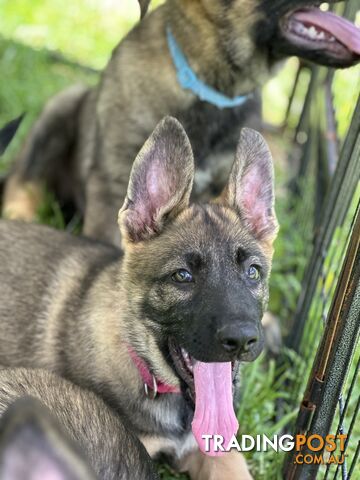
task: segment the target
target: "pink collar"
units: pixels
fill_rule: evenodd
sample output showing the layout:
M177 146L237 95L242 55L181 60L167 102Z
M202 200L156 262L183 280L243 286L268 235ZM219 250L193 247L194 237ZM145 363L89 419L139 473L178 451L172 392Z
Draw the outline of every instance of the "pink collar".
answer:
M166 383L161 380L156 378L150 371L147 365L143 359L139 357L133 348L129 345L127 346L130 356L134 363L137 368L142 379L144 383L146 393L148 392L148 388L152 389L154 392L153 396L155 399L156 393L180 393L179 387L166 384Z

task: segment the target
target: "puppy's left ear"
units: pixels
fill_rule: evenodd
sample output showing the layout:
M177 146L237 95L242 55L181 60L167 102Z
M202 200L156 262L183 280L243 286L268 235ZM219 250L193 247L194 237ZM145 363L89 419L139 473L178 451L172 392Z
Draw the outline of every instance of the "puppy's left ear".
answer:
M274 208L274 178L272 157L266 142L260 133L248 128L244 128L241 132L234 163L230 175L228 182L220 199L220 203L223 203L235 209L239 214L246 226L257 240L272 243L276 236L278 229L278 225Z
M148 239L159 234L167 222L175 217L188 206L194 177L194 161L190 142L182 126L175 118L165 117L157 126L138 154L134 162L130 176L127 194L123 205L119 213L119 223L123 241L134 243Z
M139 1L141 16L140 18L142 19L146 14L151 0L137 0Z

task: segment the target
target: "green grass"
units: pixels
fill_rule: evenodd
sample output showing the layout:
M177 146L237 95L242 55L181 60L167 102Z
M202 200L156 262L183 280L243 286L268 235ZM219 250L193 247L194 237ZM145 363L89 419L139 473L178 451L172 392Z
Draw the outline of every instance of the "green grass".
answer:
M80 0L67 4L60 0L4 0L0 0L0 31L3 35L36 48L46 48L50 50L60 50L69 58L100 68L104 67L112 49L123 35L128 31L139 18L139 9L137 0ZM154 1L154 7L161 2Z
M296 374L296 366L299 362L298 358L292 351L284 349L282 355L284 360L281 366L277 366L275 360L269 360L263 354L254 362L244 365L241 370L242 375L240 405L238 412L238 418L240 426L240 434L255 436L259 434L264 434L271 438L274 434L281 434L288 423L295 419L298 410L289 402L290 396L285 387L286 383L293 381ZM284 458L282 453L269 450L265 452L250 452L245 454L255 480L266 480L271 479L276 480L281 478L281 469ZM281 409L281 415L279 415L279 405Z
M18 134L6 154L0 161L0 172L7 170L31 125L47 99L68 85L80 82L92 85L97 81L98 75L74 66L51 60L50 51L60 52L72 61L101 69L106 63L112 49L138 18L138 8L136 0L81 0L66 4L59 0L0 0L0 69L2 76L0 87L0 125L24 112L26 116ZM311 230L308 225L312 215L311 196L307 195L299 202L291 204L286 187L292 173L285 162L280 160L282 151L289 146L292 129L272 140L272 147L281 154L275 155L277 199L277 213L281 229L275 245L275 254L270 285L270 310L279 317L285 330L293 313L301 288L300 282L311 247ZM299 359L291 352L285 350L283 354L285 361L280 369L263 356L253 363L244 366L242 379L240 407L238 413L241 432L247 434L278 433L295 414L294 403L284 385L302 371ZM282 124L297 65L297 59L291 59L277 77L269 81L264 90L264 117L267 122L278 125ZM344 135L349 123L360 84L359 67L342 72L337 72L334 92L340 133ZM270 452L247 455L256 480L277 480L280 476L282 455ZM39 213L39 220L60 229L66 228L60 208L51 194ZM305 72L290 117L290 127L295 127L302 105L302 97L306 89L308 76ZM161 467L161 476L165 480L185 477L171 474L165 467ZM275 407L281 398L282 414L278 415ZM76 223L71 229L78 231L80 227Z
M26 115L18 133L4 156L0 158L0 171L6 169L23 141L27 132L42 108L46 100L65 87L74 83L84 83L93 84L97 81L98 75L86 73L81 69L65 65L61 63L52 61L45 50L35 50L24 45L0 37L0 70L2 74L2 80L0 84L0 126L24 112Z
M283 124L289 96L292 89L298 63L297 58L291 58L286 63L283 69L265 85L263 90L264 100L263 115L265 120L272 124L279 125ZM336 71L333 86L333 93L338 131L340 138L344 137L347 131L356 103L360 88L360 65L348 69ZM310 75L309 71L304 71L298 88L289 120L289 124L290 130L296 127L300 115L304 97L309 81Z

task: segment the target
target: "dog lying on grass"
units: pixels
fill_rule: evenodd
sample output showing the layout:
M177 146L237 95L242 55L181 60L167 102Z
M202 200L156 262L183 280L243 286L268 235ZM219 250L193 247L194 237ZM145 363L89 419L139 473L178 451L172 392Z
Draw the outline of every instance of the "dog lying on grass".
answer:
M224 192L210 203L196 204L190 202L194 176L193 154L188 137L178 121L168 116L158 125L135 159L125 201L118 215L123 245L123 253L114 247L41 226L9 221L0 221L0 364L8 368L22 367L46 369L63 377L82 388L92 390L120 414L130 435L137 437L153 459L165 453L174 469L189 472L193 479L250 479L244 459L237 451L217 457L215 451L205 452L203 434L220 434L227 443L238 428L232 397L237 393L239 361L253 361L263 348L262 317L268 302L268 284L277 222L274 210L273 169L271 155L261 135L250 129L242 130L232 168ZM127 478L136 478L143 453L133 442L131 450L136 467ZM49 406L44 390L44 403Z
M164 115L173 115L181 121L191 140L197 164L194 193L195 198L207 199L219 193L224 187L241 125L259 127L260 103L257 91L274 73L283 59L291 55L322 65L341 68L356 64L360 57L360 31L353 24L331 13L319 10L320 0L167 0L163 5L144 18L115 49L98 86L93 89L78 86L73 87L50 100L33 129L15 164L5 190L3 213L10 218L33 220L42 201L44 184L56 193L62 205L71 202L84 215L84 234L118 244L119 232L115 225L116 209L124 200L132 163L138 150L157 123ZM149 0L139 0L145 15Z
M121 478L132 478L150 480L158 478L150 458L145 449L133 433L127 429L120 417L93 392L79 387L57 375L41 369L5 368L0 365L0 479L5 480L54 480L91 480L97 478L101 480L117 480ZM0 128L0 155L4 152L15 134L22 120L21 116Z

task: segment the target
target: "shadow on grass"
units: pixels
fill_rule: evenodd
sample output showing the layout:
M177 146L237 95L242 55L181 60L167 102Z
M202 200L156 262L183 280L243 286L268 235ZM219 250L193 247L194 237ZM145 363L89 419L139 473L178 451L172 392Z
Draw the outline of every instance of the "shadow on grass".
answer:
M0 90L0 125L4 124L25 112L25 117L17 135L4 156L0 159L0 173L9 168L11 160L19 149L30 127L48 99L56 93L69 85L78 83L95 84L99 76L93 70L70 61L64 58L58 53L45 50L37 50L11 40L0 37L0 69L1 73Z

